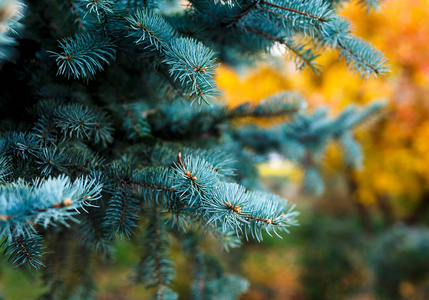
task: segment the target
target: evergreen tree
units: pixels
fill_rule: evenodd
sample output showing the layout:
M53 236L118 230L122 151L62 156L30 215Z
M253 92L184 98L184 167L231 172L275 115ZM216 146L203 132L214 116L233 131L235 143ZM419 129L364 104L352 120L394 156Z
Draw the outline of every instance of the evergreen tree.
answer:
M368 43L352 35L349 21L337 15L337 8L343 1L315 0L229 0L225 1L191 0L184 7L182 1L164 0L43 0L24 3L19 0L0 0L0 116L0 235L5 254L15 267L41 269L46 289L45 296L51 299L86 299L94 296L94 259L109 260L114 244L129 239L142 239L141 260L136 262L131 279L152 289L155 299L174 299L178 296L171 288L175 269L169 254L170 238L180 241L194 271L192 297L196 299L233 299L248 288L248 281L225 272L219 263L199 246L206 236L213 236L225 250L241 245L241 238L262 240L264 233L279 236L297 224L297 213L287 200L261 190L257 182L256 164L267 159L268 153L276 151L306 169L305 186L317 193L324 191L318 168L327 142L335 139L343 146L346 163L355 167L361 164L361 150L351 130L378 112L383 104L376 103L363 108L350 106L333 119L324 107L306 113L303 97L293 92L282 92L262 101L257 105L245 104L231 110L216 100L217 91L214 76L220 62L234 66L250 64L275 49L280 49L300 68L320 72L320 67L315 60L319 52L329 48L337 49L350 67L366 77L382 75L387 72L383 55ZM260 127L251 124L260 119L275 119L275 125ZM377 7L379 1L361 1L370 8ZM81 264L72 264L78 256Z

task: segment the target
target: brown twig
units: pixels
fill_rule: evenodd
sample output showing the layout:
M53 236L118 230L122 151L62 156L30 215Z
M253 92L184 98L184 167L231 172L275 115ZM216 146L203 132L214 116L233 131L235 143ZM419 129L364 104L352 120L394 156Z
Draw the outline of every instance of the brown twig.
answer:
M130 119L138 135L142 134L141 133L141 131L135 118L130 108L128 103L125 98L120 92L115 83L112 86L117 94L120 100L123 104L126 111L126 114Z
M256 0L244 10L243 13L233 19L232 21L225 25L224 26L228 27L232 26L236 24L242 19L249 14L252 10L256 8L259 2L260 1Z
M231 210L238 215L244 218L245 218L262 222L272 225L281 225L281 223L276 223L271 219L266 219L249 215L242 213L241 212L241 208L240 206L232 205L228 202L225 202L226 209L227 208Z
M164 77L178 94L182 97L184 97L184 94L180 89L175 83L169 75L161 66L157 66L156 70Z
M366 61L365 61L360 57L351 49L339 41L338 42L339 47L340 47L348 52L352 55L363 64L370 68L371 69L377 74L379 74L379 73L378 69L373 66Z
M311 14L300 11L290 8L282 6L268 2L265 0L261 0L260 3L266 5L276 8L291 12L305 16L310 18L315 19L322 22L326 22L327 20L321 17L316 16Z
M308 65L311 66L311 61L309 60L300 53L295 49L285 42L286 41L282 39L268 33L254 29L250 27L245 27L246 30L250 31L268 38L273 40L277 42L282 44L288 48L288 50L292 52L301 59Z
M99 242L102 242L102 237L95 221L93 216L92 216L91 212L88 212L87 214L90 220L91 224L93 228L97 238Z
M73 0L69 0L69 3L72 9L73 13L74 14L79 26L81 30L84 30L84 27L78 14L75 6L73 2Z

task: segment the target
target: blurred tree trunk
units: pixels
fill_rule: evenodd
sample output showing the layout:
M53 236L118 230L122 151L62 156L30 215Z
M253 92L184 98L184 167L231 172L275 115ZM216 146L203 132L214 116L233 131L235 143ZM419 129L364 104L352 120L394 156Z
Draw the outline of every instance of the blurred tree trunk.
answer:
M365 205L364 205L360 202L359 201L356 196L356 192L358 187L357 180L356 182L355 170L348 168L346 171L347 183L349 191L350 196L357 211L359 216L360 221L365 232L371 234L369 233L373 233L374 229L372 224L370 215L369 211Z
M411 225L413 225L417 223L421 220L426 216L429 209L429 191L425 191L425 192L422 196L421 200L419 203L410 215L404 220L406 224Z
M377 195L377 203L378 207L380 210L383 218L384 224L386 227L390 227L394 222L394 218L393 211L392 207L390 203L390 198L385 194L381 195Z

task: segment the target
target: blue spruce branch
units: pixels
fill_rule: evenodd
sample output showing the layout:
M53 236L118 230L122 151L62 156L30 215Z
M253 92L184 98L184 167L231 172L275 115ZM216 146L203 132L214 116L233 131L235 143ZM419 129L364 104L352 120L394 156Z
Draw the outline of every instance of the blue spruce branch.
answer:
M115 47L109 39L97 35L93 36L87 33L81 33L83 34L78 34L73 38L64 38L60 43L60 47L64 52L58 53L50 51L56 59L57 64L59 68L57 74L63 75L68 78L72 77L77 79L84 78L89 78L98 72L103 70L103 64L109 65L110 63L115 57L116 52Z

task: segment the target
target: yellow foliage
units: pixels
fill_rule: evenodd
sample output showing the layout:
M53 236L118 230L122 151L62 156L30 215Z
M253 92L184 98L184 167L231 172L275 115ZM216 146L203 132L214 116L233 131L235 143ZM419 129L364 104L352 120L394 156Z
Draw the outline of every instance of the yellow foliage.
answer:
M260 175L266 177L270 176L279 177L285 177L289 178L293 181L299 182L302 178L303 175L301 170L299 169L293 164L289 161L284 161L280 163L278 162L261 164L257 167Z
M223 66L219 68L219 75L216 79L219 87L222 91L229 105L233 107L246 102L257 102L263 98L278 92L291 89L291 85L283 78L282 74L266 66L259 69L245 77L240 77L233 69Z

